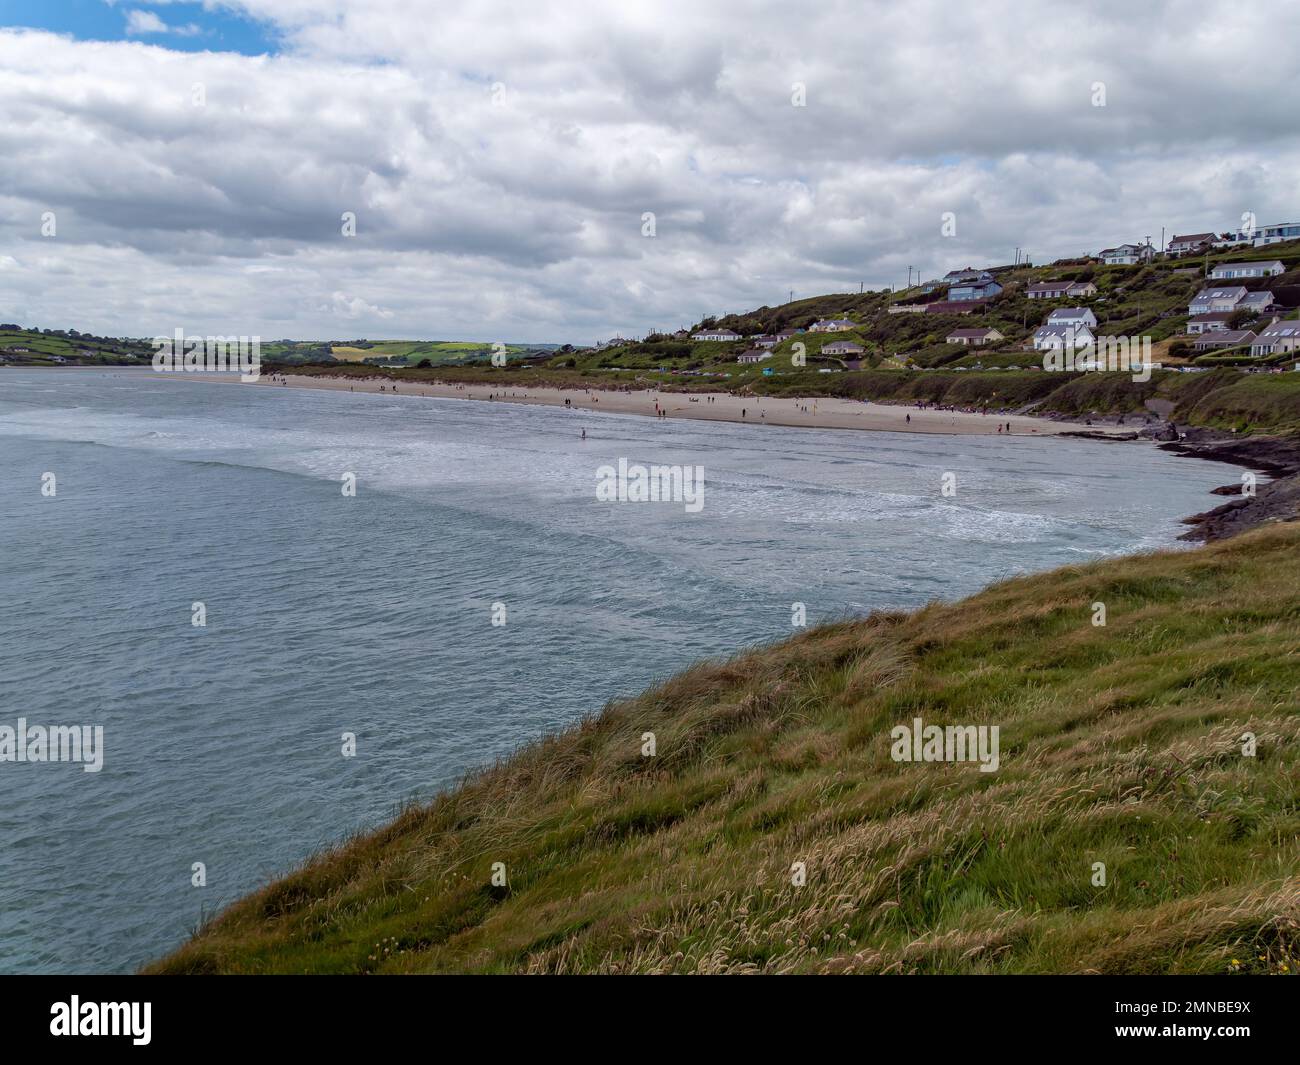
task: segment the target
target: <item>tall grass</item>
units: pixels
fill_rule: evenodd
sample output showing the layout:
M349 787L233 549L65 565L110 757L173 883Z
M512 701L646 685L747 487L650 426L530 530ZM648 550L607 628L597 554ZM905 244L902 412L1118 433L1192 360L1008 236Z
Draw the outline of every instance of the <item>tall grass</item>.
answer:
M236 972L854 973L1153 972L1295 972L1300 914L1300 708L1300 526L1276 525L1206 548L1108 561L1005 582L959 603L829 625L724 661L701 664L564 732L543 739L372 834L352 840L234 905L151 971L171 973ZM987 774L975 764L893 762L889 730L918 716L928 724L999 725L1002 766ZM1105 603L1106 625L1093 625L1095 603ZM1255 757L1243 755L1244 734L1255 735ZM643 755L647 732L655 734L656 754ZM509 882L492 884L494 862Z

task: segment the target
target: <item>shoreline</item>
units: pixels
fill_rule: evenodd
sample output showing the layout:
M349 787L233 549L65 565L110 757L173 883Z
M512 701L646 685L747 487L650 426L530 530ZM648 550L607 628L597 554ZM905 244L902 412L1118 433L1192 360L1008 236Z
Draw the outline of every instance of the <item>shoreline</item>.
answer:
M833 397L798 398L738 396L732 393L689 393L652 390L626 391L538 387L497 389L481 385L460 385L437 382L406 382L384 377L310 376L291 374L263 376L255 383L260 386L306 388L501 403L554 406L577 412L632 414L651 418L664 409L666 418L803 428L901 432L957 436L1009 436L1013 438L1051 437L1082 434L1101 439L1132 439L1132 429L1012 414L993 414L877 403Z

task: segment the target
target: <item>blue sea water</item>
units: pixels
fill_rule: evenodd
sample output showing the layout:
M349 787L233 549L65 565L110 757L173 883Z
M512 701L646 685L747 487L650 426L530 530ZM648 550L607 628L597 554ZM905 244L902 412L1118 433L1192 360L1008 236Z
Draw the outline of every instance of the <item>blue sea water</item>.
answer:
M181 942L203 916L355 831L370 827L534 738L562 727L695 661L791 634L791 603L806 603L809 622L963 596L1002 576L1173 544L1182 516L1213 506L1207 490L1232 478L1229 468L1178 458L1145 445L1054 439L921 436L674 421L516 405L252 386L122 371L4 369L0 383L0 724L103 725L103 771L62 763L0 763L0 972L128 972ZM596 501L597 467L620 459L705 466L705 508ZM942 473L956 473L957 496L940 495ZM342 757L342 733L356 733L357 757ZM190 886L193 863L205 863L207 887ZM355 498L340 491L344 472L357 474ZM191 625L193 602L205 604L206 627ZM56 474L56 495L41 494L42 474ZM491 625L493 603L506 605L506 625Z

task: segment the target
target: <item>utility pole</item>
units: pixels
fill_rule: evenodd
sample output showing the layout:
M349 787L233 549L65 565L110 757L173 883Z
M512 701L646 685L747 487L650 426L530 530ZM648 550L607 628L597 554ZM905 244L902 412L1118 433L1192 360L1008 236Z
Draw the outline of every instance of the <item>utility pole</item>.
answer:
M1161 236L1161 253L1163 254L1165 250L1166 244L1165 237L1166 227L1162 225Z

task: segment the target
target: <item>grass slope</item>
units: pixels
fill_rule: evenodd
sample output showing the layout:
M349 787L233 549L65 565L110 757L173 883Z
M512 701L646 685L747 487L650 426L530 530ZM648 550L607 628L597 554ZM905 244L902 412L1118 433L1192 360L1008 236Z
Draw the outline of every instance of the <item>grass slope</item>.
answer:
M169 972L1161 972L1294 972L1300 948L1300 808L1297 803L1300 657L1300 526L1277 524L1208 548L1109 561L1003 582L963 602L829 625L721 663L702 664L565 732L543 740L376 832L337 848L233 906L152 971ZM918 717L932 724L999 724L1002 768L985 774L975 765L892 762L890 728ZM1248 730L1258 737L1257 757L1243 757L1238 739ZM490 885L494 862L505 863L509 887ZM1092 886L1094 862L1106 863L1107 887ZM657 755L642 757L643 733L656 733ZM1106 603L1108 625L1091 624L1094 602ZM806 863L807 884L791 885L793 863Z

